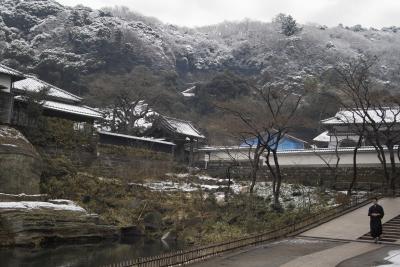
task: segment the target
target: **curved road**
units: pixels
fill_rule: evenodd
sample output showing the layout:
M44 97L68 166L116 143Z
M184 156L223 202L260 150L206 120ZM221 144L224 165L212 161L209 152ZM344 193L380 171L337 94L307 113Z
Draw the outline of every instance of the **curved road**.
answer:
M228 254L213 258L207 261L189 265L195 267L207 267L222 266L237 267L241 266L250 267L273 267L277 266L288 267L302 267L306 266L319 267L332 267L336 266L341 267L378 266L400 266L400 241L390 244L376 244L369 242L356 240L369 231L369 219L367 215L369 204L360 208L305 232L296 237L266 244L241 251ZM400 215L400 198L385 198L378 201L385 208L385 215L383 223L399 215Z

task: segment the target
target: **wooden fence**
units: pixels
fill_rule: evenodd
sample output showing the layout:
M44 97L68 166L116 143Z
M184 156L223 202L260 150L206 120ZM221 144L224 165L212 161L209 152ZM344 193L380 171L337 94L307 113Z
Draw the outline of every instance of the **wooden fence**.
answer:
M104 267L151 267L174 266L179 266L199 261L233 250L255 245L276 239L295 235L353 210L368 203L370 200L370 193L361 197L354 196L348 203L333 207L316 214L313 214L303 220L295 222L291 224L281 228L243 238L216 244L192 248L166 253L161 255L139 258L103 266Z

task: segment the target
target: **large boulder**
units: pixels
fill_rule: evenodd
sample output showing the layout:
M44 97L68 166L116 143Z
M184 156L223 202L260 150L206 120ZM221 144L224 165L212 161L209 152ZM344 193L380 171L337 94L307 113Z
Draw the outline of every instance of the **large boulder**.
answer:
M23 193L30 194L38 194L40 190L39 186L40 182L40 177L42 169L42 163L41 158L31 143L16 129L8 126L0 125L0 192L4 193L15 194Z
M68 200L50 200L46 202L42 201L30 201L0 202L0 246L25 246L40 247L60 243L64 244L69 243L96 243L103 240L115 240L119 238L119 229L114 226L106 224L98 215L89 213L84 209Z

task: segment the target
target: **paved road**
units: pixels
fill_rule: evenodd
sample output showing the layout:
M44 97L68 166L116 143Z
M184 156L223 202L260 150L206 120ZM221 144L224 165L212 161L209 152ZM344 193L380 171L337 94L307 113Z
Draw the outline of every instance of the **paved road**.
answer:
M250 249L217 257L207 261L191 265L189 266L198 267L216 267L220 266L231 267L277 267L305 255L342 245L343 243L339 242L312 240L291 238L293 239L287 239L280 241L266 244L262 246L254 247Z
M301 236L338 239L354 240L369 232L369 224L368 209L370 205L365 206L360 208L328 222L301 234ZM384 198L379 200L379 204L383 206L385 213L385 215L382 221L383 223L395 217L400 214L400 198Z
M190 265L196 267L215 267L222 266L237 267L241 266L250 267L301 267L305 266L322 267L348 267L371 266L400 266L400 246L392 245L383 245L365 242L360 242L356 240L369 231L369 220L367 216L369 204L345 215L303 233L299 237L266 244L265 245L234 253L226 254L212 259L208 261ZM380 204L385 208L385 215L383 222L390 220L400 214L400 198L385 198L380 200ZM395 263L398 258L397 264L392 264L386 259L392 259Z

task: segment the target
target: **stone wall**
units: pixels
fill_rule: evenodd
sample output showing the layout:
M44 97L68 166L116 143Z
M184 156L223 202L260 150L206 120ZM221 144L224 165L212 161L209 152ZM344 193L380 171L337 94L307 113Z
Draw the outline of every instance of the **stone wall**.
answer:
M334 180L335 175L333 170L326 167L314 167L300 166L298 167L281 167L284 182L295 183L300 183L308 185L323 185L330 187L335 184L339 189L341 188L345 189L351 180L353 173L353 167L340 167L337 171L337 179L336 184ZM383 171L381 167L369 167L363 166L358 168L358 173L357 180L359 189L367 189L377 187L379 187L384 179ZM207 169L203 170L213 177L214 176L224 177L228 166L226 162L214 163L209 163ZM246 179L250 173L250 166L244 163L243 162L240 166L232 168L232 178L241 179ZM263 166L259 172L259 181L272 180L271 175L267 167Z
M158 177L170 172L175 168L176 164L173 159L173 155L169 153L158 152L144 149L129 147L110 145L99 145L95 148L91 149L86 148L70 150L63 150L47 147L44 152L53 156L62 155L71 159L78 169L82 171L86 171L98 176L112 178L118 178L125 181L136 180L142 177Z

